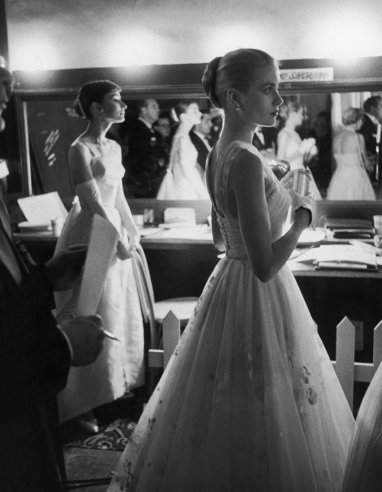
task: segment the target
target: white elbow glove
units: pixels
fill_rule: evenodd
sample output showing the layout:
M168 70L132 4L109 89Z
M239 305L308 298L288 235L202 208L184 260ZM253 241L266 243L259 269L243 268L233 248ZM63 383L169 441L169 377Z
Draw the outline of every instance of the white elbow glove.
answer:
M311 219L310 218L310 223L311 223L316 210L316 202L314 198L312 192L307 195L303 196L291 190L290 194L292 198L292 207L293 213L295 213L297 209L301 208L301 207L305 208L310 211Z
M120 236L117 243L117 257L121 260L125 260L131 257L131 254L130 245L128 241L120 235Z

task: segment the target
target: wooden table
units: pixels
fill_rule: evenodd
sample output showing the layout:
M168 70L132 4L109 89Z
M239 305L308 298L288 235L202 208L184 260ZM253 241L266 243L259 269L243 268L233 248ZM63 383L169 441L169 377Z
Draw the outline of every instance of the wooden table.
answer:
M313 266L290 261L288 263L298 283L313 317L319 327L320 334L331 356L334 357L335 327L344 316L348 316L352 321L358 322L359 331L358 346L364 350L359 353L359 360L367 360L370 354L372 329L382 318L382 270L375 272L342 270L316 270ZM156 300L184 296L199 296L217 261L219 253L213 245L211 232L204 225L187 230L143 229L141 242L146 254L153 283ZM27 243L33 257L38 261L45 261L52 255L57 238L49 232L30 234L15 234L17 238Z

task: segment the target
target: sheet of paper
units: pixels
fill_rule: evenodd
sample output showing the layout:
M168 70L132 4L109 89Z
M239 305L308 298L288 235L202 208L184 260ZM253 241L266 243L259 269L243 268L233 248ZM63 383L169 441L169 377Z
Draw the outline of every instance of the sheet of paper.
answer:
M61 218L66 219L68 213L60 197L56 191L49 193L21 198L17 200L20 207L27 221L33 224L51 224L51 219Z
M192 208L170 207L165 209L164 214L164 222L167 224L171 224L175 223L196 225L195 210Z
M103 288L104 280L113 258L116 252L116 246L118 238L118 233L115 227L96 213L93 218L92 228L87 252L79 295L77 310L77 315L91 315L95 314L99 303Z
M376 266L376 256L357 247L352 245L345 245L322 245L317 248L312 248L299 256L293 261L302 262L309 262L313 263L326 262L361 263L367 265Z

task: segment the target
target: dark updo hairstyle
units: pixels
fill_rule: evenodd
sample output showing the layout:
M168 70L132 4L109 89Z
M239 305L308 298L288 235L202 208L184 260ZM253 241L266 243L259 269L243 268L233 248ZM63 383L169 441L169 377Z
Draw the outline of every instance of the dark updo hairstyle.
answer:
M171 115L174 121L178 123L179 123L180 119L180 115L186 112L188 108L191 104L197 104L197 101L193 99L189 99L189 100L179 100L171 110Z
M209 97L212 104L217 108L223 108L225 97L228 89L233 88L245 93L249 88L252 83L257 70L265 67L271 64L277 67L276 61L269 55L261 50L253 49L237 49L226 54L222 57L217 57L210 62L205 69L202 79L202 83L205 94Z
M92 116L90 109L92 103L94 102L102 104L104 96L114 91L121 91L121 88L116 84L108 80L98 80L85 83L80 89L74 104L74 108L76 112L79 116L90 120Z

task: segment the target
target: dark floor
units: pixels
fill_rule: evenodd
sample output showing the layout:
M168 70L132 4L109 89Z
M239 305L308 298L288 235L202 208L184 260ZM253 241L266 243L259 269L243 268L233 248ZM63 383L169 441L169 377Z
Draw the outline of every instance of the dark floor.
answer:
M105 492L112 476L112 472L116 465L121 454L121 451L116 451L80 448L67 446L70 442L89 437L75 422L71 421L61 427L61 440L64 445L64 454L67 476L69 482L69 490L77 490L81 492ZM122 398L110 404L97 408L95 411L100 426L105 426L119 418L137 422L143 409L144 404L148 401L149 393L146 387L144 387L133 391L134 396L130 398ZM354 390L354 415L356 416L363 396L368 385L365 383L356 383ZM89 486L84 483L83 480L94 480L93 485Z
M108 482L111 480L113 470L122 452L118 451L72 447L67 444L90 436L82 430L75 421L71 421L61 426L60 433L61 441L64 446L64 454L67 477L69 484L69 490L77 490L83 492L102 492L106 491ZM95 409L95 413L101 427L105 426L117 419L127 419L133 422L137 422L148 397L147 389L145 387L133 391L133 397L120 399L110 404ZM84 480L93 480L94 484L90 486L85 484Z

